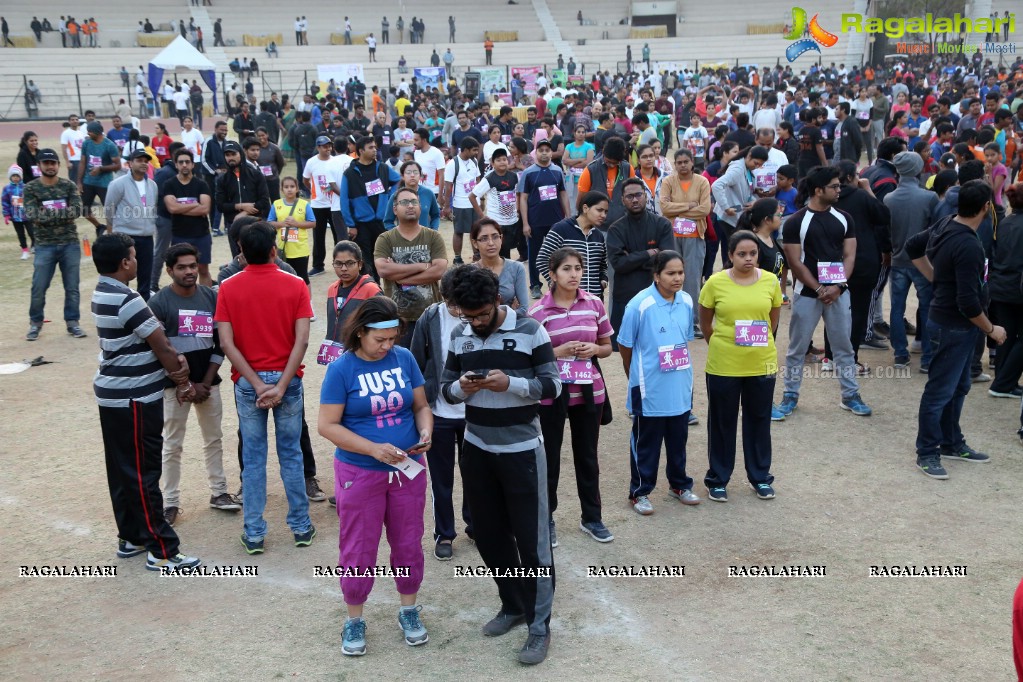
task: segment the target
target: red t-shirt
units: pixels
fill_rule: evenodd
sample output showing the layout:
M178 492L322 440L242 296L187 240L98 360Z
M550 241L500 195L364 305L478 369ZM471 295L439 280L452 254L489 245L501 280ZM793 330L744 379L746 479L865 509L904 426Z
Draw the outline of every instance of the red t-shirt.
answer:
M255 371L284 371L295 342L294 324L296 320L313 316L308 288L300 277L281 271L274 263L260 265L250 264L240 273L224 281L219 290L215 318L216 322L229 322L232 326L235 345ZM237 382L240 375L232 366L232 381ZM296 376L302 377L304 365L300 365Z

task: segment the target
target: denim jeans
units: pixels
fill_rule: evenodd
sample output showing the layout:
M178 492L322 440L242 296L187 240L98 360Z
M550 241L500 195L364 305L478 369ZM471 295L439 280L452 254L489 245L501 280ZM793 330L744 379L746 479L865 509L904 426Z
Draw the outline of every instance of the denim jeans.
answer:
M960 425L960 417L965 399L972 386L970 368L974 346L980 332L974 325L967 328L953 328L927 321L927 329L931 355L930 370L926 384L920 400L916 449L919 458L939 456L939 446L956 447L966 443Z
M67 244L36 244L36 250L31 288L30 323L42 325L44 320L44 312L46 292L51 283L57 267L59 265L65 293L64 312L64 319L66 323L76 322L80 321L80 263L81 255L79 243L77 241Z
M244 469L242 473L244 512L244 533L250 541L258 541L266 535L268 527L262 515L266 505L267 430L268 410L256 406L257 395L254 388L243 376L239 378L234 388L240 428L242 433ZM301 378L295 377L290 383L279 406L273 408L276 436L276 446L280 467L280 472L289 507L287 523L294 534L307 532L312 525L308 512L309 501L306 492L301 449L299 443L302 426L303 386ZM282 372L257 372L262 381L268 384L277 384Z
M922 351L921 366L928 366L932 360L933 351L928 338L928 313L933 295L932 285L916 268L893 266L890 273L891 286L890 339L892 343L895 358L909 358L908 343L904 321L907 299L911 285L916 288L923 333L921 339Z

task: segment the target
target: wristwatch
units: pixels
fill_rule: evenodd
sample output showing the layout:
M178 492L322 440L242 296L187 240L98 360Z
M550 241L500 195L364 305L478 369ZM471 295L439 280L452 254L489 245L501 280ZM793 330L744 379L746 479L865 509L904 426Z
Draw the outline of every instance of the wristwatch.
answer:
M847 289L849 288L847 283L839 283L835 286L840 289L840 295L845 292L849 290Z

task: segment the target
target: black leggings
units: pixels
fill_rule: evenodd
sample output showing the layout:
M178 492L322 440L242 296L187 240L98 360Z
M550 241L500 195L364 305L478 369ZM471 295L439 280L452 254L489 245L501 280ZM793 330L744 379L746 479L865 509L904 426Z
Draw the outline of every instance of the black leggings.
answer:
M34 247L35 245L34 233L30 222L12 221L17 235L20 246L23 249L28 248L28 243L26 240L26 232L31 241L31 246Z

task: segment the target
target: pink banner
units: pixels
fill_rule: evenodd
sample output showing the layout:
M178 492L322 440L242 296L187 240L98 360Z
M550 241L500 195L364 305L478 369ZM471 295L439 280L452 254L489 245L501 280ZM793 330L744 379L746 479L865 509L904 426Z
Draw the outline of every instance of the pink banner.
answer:
M538 77L543 71L543 66L517 66L510 69L511 75L513 79L518 79L522 85L524 93L530 96L534 96L537 90L536 81Z

